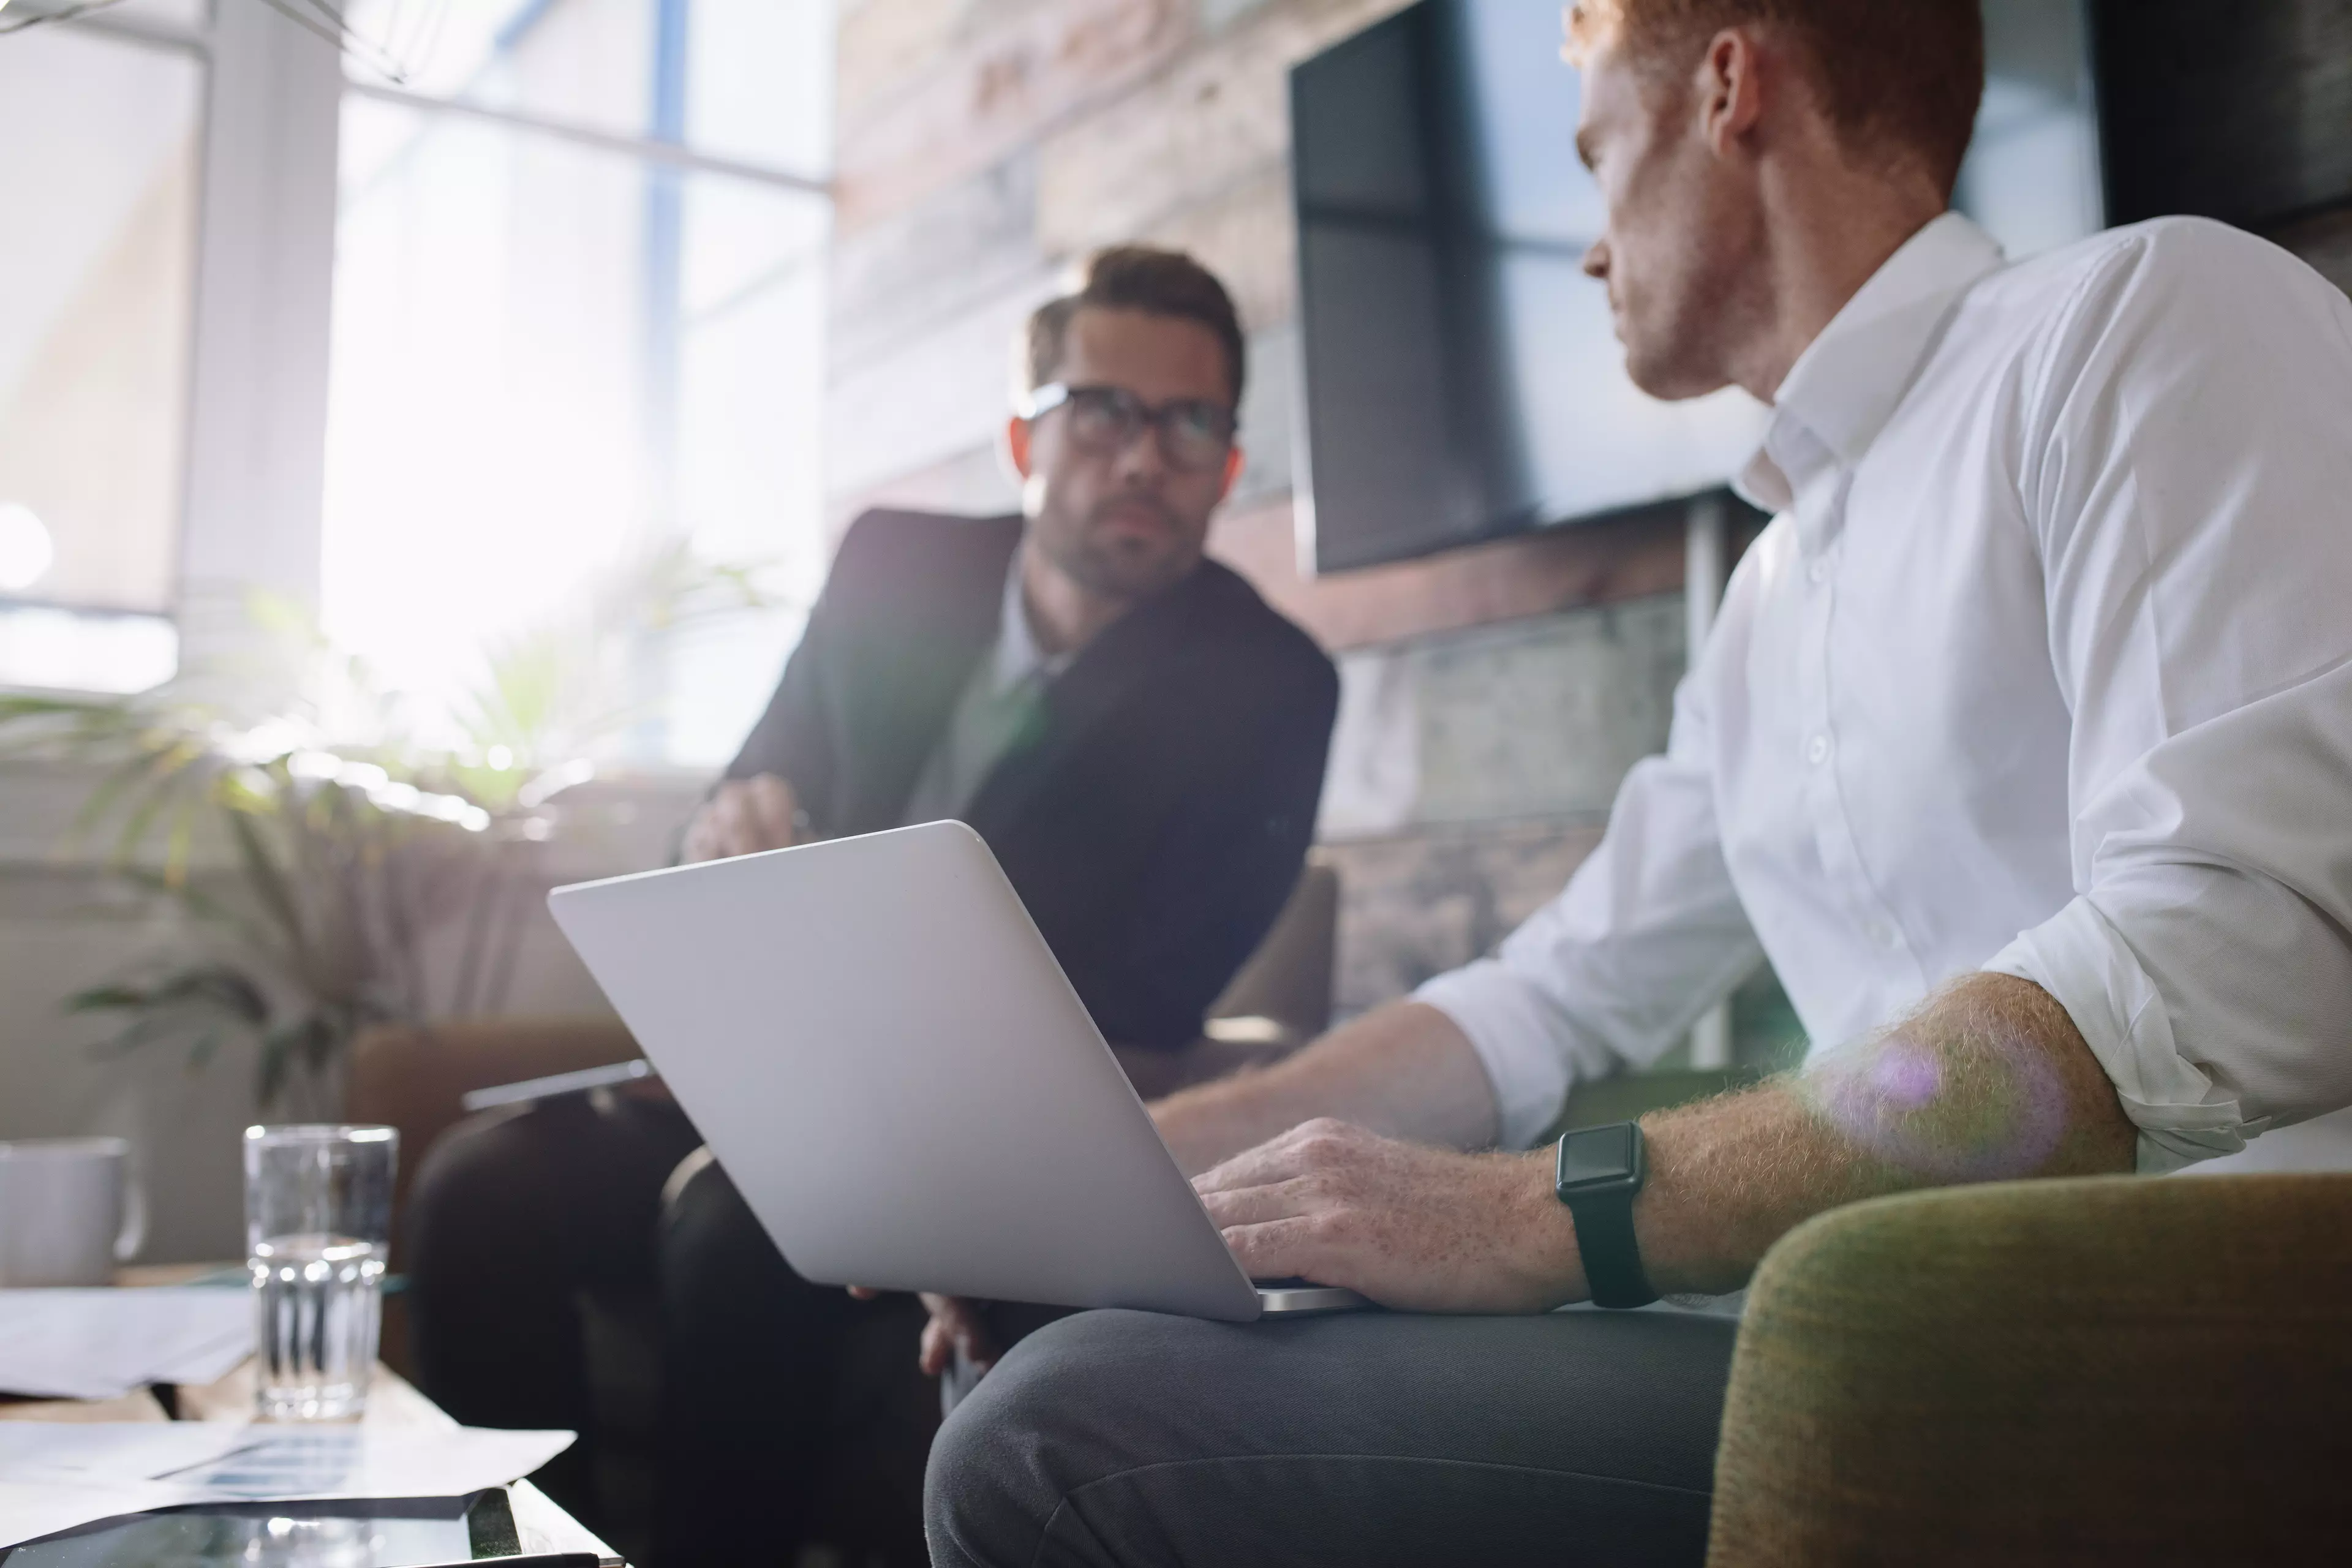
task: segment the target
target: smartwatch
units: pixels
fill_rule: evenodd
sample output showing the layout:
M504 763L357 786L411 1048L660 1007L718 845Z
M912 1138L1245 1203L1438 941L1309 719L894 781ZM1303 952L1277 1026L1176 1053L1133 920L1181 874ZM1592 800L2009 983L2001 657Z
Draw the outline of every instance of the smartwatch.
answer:
M1628 1121L1568 1131L1558 1142L1555 1194L1572 1214L1583 1268L1596 1306L1612 1309L1636 1308L1659 1300L1643 1270L1631 1210L1646 1175L1643 1137L1637 1124Z

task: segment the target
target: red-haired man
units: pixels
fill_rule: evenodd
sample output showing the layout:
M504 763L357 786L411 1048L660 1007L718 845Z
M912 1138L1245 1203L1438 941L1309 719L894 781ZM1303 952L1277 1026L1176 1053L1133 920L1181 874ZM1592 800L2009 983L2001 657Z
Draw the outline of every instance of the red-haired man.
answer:
M1669 750L1629 775L1604 841L1559 897L1487 959L1348 1025L1271 1071L1163 1100L1153 1113L1249 1270L1346 1285L1402 1311L1244 1328L1112 1311L1066 1319L1011 1352L942 1429L929 1474L936 1563L1697 1563L1706 1546L1712 1460L1733 1322L1691 1311L1551 1310L1738 1289L1772 1241L1811 1215L1871 1194L1977 1180L2175 1168L2352 1101L2352 302L2284 252L2210 222L2158 220L2014 266L1948 204L1983 81L1978 0L1596 0L1570 10L1570 54L1584 74L1578 149L1604 193L1608 224L1586 267L1607 289L1633 379L1666 398L1740 385L1773 410L1743 489L1779 516L1739 567L1713 638L1679 696ZM1817 1047L1804 1070L1756 1089L1520 1154L1580 1081L1655 1058L1763 952L1771 958Z

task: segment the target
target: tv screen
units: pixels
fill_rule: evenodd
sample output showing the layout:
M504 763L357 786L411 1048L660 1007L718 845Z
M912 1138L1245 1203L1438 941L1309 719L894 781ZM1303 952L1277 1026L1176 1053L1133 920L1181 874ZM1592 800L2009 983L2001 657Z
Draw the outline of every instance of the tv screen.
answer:
M2126 223L2164 214L2191 213L2261 228L2352 201L2352 4L2345 0L2270 0L2221 12L2189 0L2097 0L2094 30L2100 69L2108 197L2115 222Z
M1766 411L1736 389L1672 405L1646 396L1626 377L1601 285L1581 275L1581 257L1603 226L1600 194L1574 154L1580 79L1560 61L1560 0L1423 0L1294 68L1290 81L1306 401L1299 514L1318 572L1368 565L1704 493L1723 485L1759 440ZM1959 200L2019 254L2076 237L2099 226L2098 173L2081 18L2074 0L1988 0L1990 89Z

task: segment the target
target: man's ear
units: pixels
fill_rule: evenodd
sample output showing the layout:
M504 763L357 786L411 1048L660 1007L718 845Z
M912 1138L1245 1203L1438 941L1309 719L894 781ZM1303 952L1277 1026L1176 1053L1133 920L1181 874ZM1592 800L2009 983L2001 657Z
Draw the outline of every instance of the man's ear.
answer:
M1704 137L1718 157L1726 155L1752 134L1762 117L1764 93L1758 41L1751 29L1734 27L1722 30L1711 39L1702 58L1695 83L1696 106Z
M1028 421L1017 416L1009 417L1003 432L1003 457L1014 476L1024 483L1032 475L1031 427Z
M1236 444L1230 448L1224 466L1217 499L1220 504L1226 499L1244 469L1245 460L1244 450Z

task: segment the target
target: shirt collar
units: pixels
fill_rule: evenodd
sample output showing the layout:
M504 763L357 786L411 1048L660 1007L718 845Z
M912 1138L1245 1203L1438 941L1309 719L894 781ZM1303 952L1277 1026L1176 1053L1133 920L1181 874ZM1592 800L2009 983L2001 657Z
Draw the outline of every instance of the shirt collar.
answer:
M1735 489L1766 510L1783 511L1813 472L1832 461L1851 468L1857 464L1898 405L1953 301L2005 260L1998 243L1968 218L1948 211L1926 225L1880 267L1802 353L1781 384L1762 446L1736 478Z
M1022 569L1025 546L1016 550L1008 567L1001 610L999 633L992 658L992 693L1000 696L1034 677L1049 681L1058 677L1073 660L1071 652L1048 655L1039 645L1026 607Z

